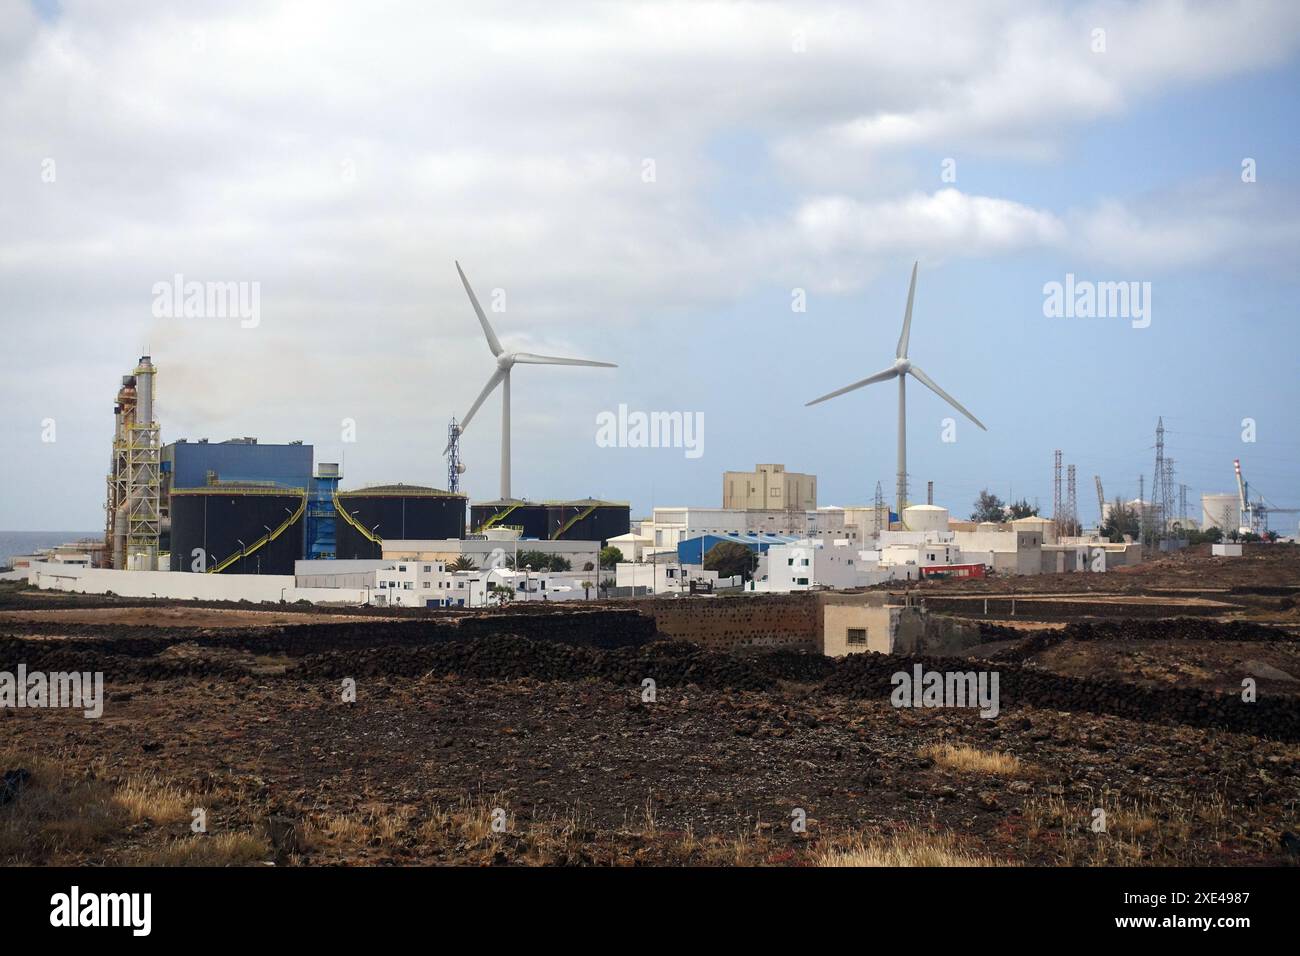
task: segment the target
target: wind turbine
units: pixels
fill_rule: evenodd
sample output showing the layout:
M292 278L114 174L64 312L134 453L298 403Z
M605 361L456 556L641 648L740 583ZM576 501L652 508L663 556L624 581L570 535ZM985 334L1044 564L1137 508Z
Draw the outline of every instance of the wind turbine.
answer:
M618 367L613 363L573 358L547 356L524 352L507 352L497 337L458 262L456 267L486 338L489 347L496 360L497 368L459 424L459 432L463 433L480 407L498 385L502 385L502 418L500 496L502 500L510 499L511 400L510 373L515 364L561 365L570 366ZM442 454L447 454L451 445L450 441Z
M810 406L875 383L886 381L893 378L898 378L898 427L897 450L898 465L897 484L897 512L901 522L906 504L906 377L910 374L963 414L981 429L987 431L985 426L907 357L918 264L914 263L902 330L896 351L896 358L891 366L866 378L806 403Z

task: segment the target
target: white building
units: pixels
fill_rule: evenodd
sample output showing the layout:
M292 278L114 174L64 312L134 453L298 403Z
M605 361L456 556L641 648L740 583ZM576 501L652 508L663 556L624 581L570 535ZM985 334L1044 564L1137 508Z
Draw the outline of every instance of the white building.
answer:
M894 568L881 565L878 552L861 549L845 541L827 543L816 539L806 539L789 544L771 545L761 557L748 591L786 593L817 588L846 589L865 587L891 580L902 580L916 578L920 572L901 566Z
M826 539L847 538L853 541L860 540L857 527L847 528L843 509L831 508L812 510L758 510L681 507L656 507L649 522L642 522L641 536L651 538L655 549L673 549L679 542L704 535L738 535L760 533L795 535Z
M407 560L387 562L385 567L372 571L373 579L370 603L382 606L427 607L448 607L449 591L453 589L454 575L448 573L444 562L437 560Z
M625 534L609 538L606 546L617 548L626 560L633 563L639 562L653 550L654 541L653 537L630 531Z
M595 600L598 596L598 576L592 572L559 572L515 570L501 568L467 572L456 572L452 575L453 587L449 590L447 606L456 606L477 607L491 606L499 602L502 590L509 592L511 603Z
M739 576L720 578L717 572L703 569L701 565L679 564L674 560L648 563L620 562L615 569L615 585L619 588L646 588L648 594L691 593L692 583L699 590L713 591L719 588L738 587L743 583Z

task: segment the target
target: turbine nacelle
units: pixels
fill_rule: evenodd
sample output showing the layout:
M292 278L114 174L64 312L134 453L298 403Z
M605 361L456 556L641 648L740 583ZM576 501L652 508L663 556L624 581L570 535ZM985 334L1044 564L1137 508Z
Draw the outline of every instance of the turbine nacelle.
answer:
M894 371L900 375L908 373L912 367L910 360L904 357L904 358L897 358L893 364Z

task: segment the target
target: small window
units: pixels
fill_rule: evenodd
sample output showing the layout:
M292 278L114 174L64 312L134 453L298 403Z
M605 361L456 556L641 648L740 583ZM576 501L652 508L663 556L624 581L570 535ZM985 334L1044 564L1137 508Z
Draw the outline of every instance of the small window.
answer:
M865 646L867 643L867 632L865 628L847 628L847 644L851 646Z
M430 573L432 570L432 566L430 565L424 565L423 570L426 573Z

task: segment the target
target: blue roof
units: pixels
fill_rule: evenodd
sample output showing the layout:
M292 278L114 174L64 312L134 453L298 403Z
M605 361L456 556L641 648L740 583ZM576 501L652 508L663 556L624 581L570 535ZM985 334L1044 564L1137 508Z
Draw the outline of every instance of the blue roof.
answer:
M789 544L803 539L801 536L760 532L747 532L738 534L722 533L701 535L679 542L677 549L679 563L696 565L702 564L703 558L717 543L726 542L740 544L760 553L765 552L772 544Z

